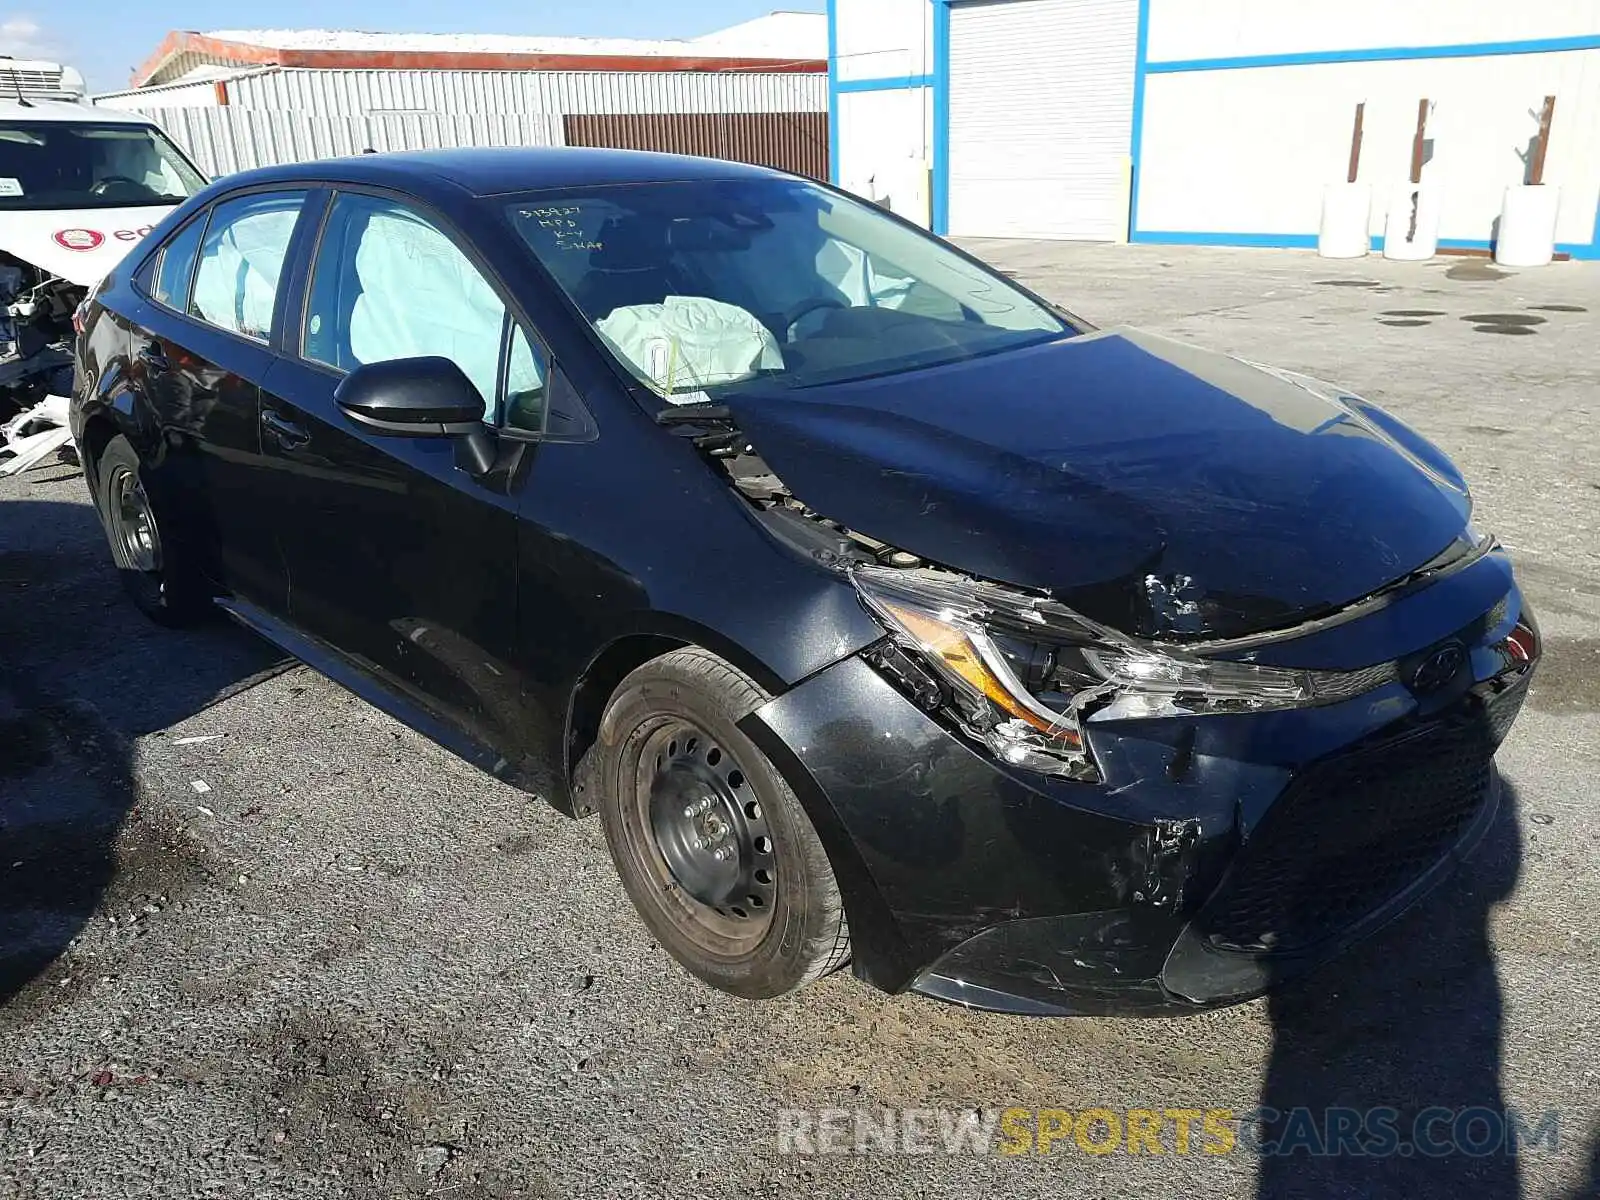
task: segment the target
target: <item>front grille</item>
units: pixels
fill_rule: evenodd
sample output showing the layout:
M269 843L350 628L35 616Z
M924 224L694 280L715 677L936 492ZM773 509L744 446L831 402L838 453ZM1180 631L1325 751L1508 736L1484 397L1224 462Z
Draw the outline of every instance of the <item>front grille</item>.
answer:
M1520 708L1528 680L1524 677L1501 690L1471 696L1466 711L1395 738L1323 760L1295 779L1241 850L1232 872L1197 919L1197 931L1215 948L1256 953L1297 953L1348 929L1403 891L1456 843L1485 803L1490 785L1492 755Z

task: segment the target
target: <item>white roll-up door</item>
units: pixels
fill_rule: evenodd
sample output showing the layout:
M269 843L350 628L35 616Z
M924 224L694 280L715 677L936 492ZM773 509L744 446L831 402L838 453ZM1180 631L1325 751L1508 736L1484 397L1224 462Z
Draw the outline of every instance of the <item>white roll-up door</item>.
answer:
M1117 238L1126 228L1126 165L1130 147L1139 0L981 0L952 5L950 36L950 124L949 227L953 235L1037 237L1094 240Z

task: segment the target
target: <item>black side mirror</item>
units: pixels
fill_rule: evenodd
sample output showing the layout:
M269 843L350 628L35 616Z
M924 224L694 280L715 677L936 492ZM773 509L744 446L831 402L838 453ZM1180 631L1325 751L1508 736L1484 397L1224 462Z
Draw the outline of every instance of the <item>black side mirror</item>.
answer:
M459 366L447 358L431 356L384 361L358 366L342 379L333 392L335 401L348 418L375 432L410 437L446 437L463 435L482 425L486 402Z
M459 439L458 464L476 476L487 474L493 467L496 452L495 443L484 423L485 399L457 364L443 357L426 356L371 363L356 367L338 383L333 396L341 411L354 422L378 434L409 437L443 437Z

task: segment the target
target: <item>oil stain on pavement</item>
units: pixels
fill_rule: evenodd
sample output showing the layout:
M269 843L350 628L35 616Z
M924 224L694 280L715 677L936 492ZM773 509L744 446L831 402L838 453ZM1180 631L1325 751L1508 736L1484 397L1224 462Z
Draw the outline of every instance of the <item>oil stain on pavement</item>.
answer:
M1460 320L1472 324L1475 332L1515 336L1533 335L1538 331L1534 327L1546 323L1548 318L1522 313L1490 313L1462 316Z
M1438 310L1404 309L1406 310L1387 310L1379 316L1378 323L1385 326L1401 328L1412 328L1431 325L1431 318L1447 315L1443 312Z
M1468 261L1454 265L1445 272L1446 278L1454 280L1477 281L1496 281L1507 277L1512 273L1500 270L1488 263Z

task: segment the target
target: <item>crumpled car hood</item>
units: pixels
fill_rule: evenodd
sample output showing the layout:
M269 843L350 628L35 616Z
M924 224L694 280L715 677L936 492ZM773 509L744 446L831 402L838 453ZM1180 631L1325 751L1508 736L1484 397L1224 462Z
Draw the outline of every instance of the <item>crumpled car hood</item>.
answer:
M140 206L128 208L99 208L75 210L0 211L0 251L87 288L100 281L174 206Z
M1307 380L1138 331L1112 330L953 365L846 384L734 396L726 401L741 429L794 496L829 519L942 565L1000 582L1047 591L1086 615L1131 634L1167 638L1227 637L1293 625L1360 599L1426 564L1463 534L1471 508L1466 486L1441 452L1385 412Z

